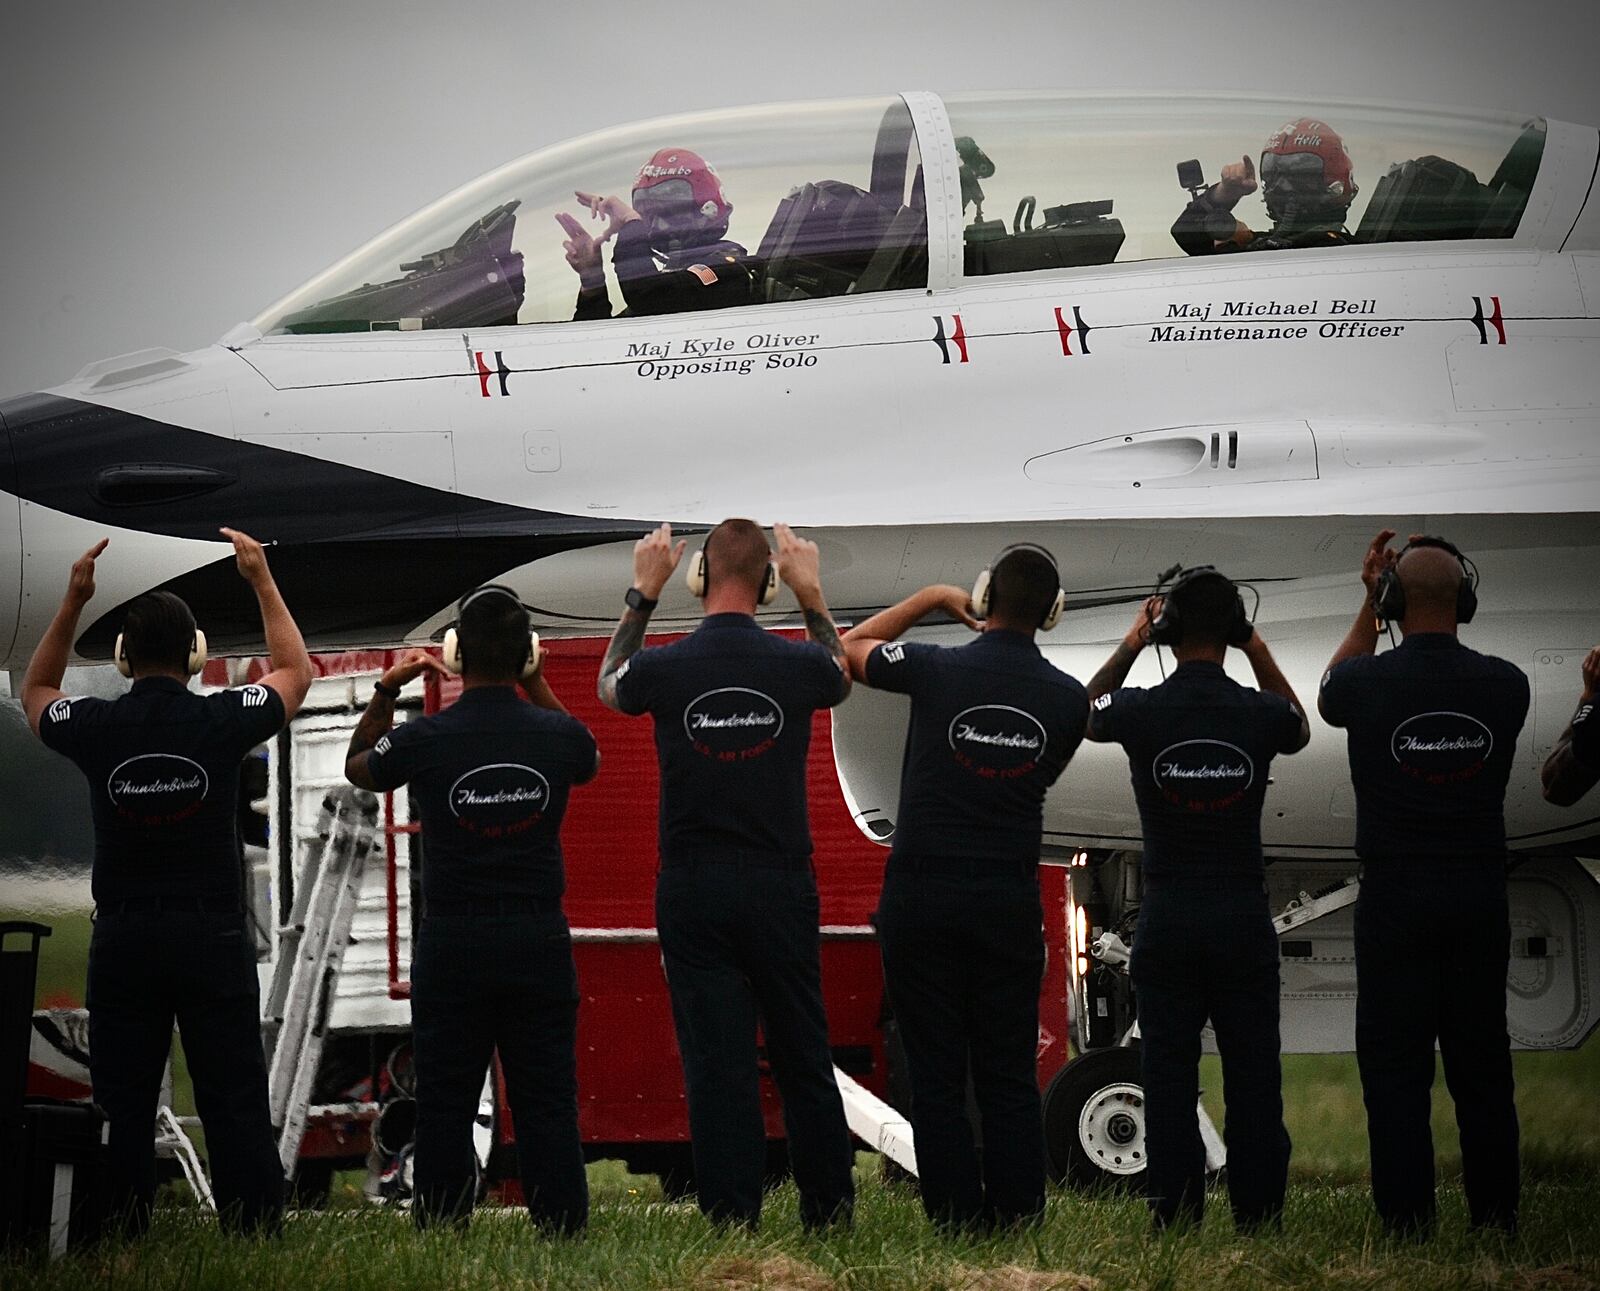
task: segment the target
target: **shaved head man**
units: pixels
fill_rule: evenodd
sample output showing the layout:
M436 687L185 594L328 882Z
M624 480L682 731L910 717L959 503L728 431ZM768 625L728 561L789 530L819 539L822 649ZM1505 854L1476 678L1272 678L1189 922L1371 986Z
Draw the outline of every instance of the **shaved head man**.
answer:
M1363 866L1354 926L1358 986L1356 1047L1368 1118L1374 1202L1388 1231L1423 1238L1434 1228L1434 1171L1430 1103L1436 1040L1460 1125L1464 1183L1472 1225L1515 1231L1519 1196L1518 1134L1505 1007L1509 954L1504 796L1529 701L1529 681L1514 665L1465 647L1457 633L1477 612L1477 569L1452 543L1416 534L1399 554L1388 549L1393 530L1378 533L1365 554L1361 575L1367 591L1353 626L1331 660L1319 691L1319 711L1330 725L1345 728L1356 803L1356 850ZM1403 639L1399 647L1376 655L1380 620L1398 626Z

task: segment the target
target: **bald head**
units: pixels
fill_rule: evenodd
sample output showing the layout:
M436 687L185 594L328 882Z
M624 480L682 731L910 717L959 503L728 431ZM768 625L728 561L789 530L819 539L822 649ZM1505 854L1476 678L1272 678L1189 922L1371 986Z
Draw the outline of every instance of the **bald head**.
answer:
M1413 548L1403 554L1397 565L1397 572L1405 595L1406 617L1410 618L1417 613L1436 615L1448 613L1454 619L1458 593L1464 574L1460 560L1448 550L1439 547L1424 546Z
M742 584L758 595L763 587L771 554L765 535L759 525L749 519L731 518L720 523L707 538L704 547L709 567L709 583L713 585Z

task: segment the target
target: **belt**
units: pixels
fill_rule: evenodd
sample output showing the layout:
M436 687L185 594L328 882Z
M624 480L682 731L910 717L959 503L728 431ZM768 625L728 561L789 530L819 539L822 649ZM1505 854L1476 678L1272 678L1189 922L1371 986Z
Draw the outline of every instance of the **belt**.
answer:
M960 857L916 856L891 856L886 869L886 874L921 874L956 877L1001 877L1034 878L1037 874L1038 864L1036 860Z
M541 914L560 913L559 900L509 896L494 898L440 899L424 899L424 917L433 915L456 916L496 916L510 914Z
M96 903L96 915L119 915L133 913L201 912L243 914L238 897L191 895L146 895Z
M791 856L773 853L749 852L662 858L661 867L662 871L691 871L696 869L714 867L810 872L812 868L811 856Z

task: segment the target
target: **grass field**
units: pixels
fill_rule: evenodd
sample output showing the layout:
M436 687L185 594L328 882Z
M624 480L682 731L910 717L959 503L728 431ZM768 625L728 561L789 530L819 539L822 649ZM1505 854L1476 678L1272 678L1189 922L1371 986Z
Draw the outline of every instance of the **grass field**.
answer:
M330 1212L293 1216L282 1239L263 1243L225 1239L179 1190L167 1192L152 1237L136 1250L92 1252L51 1265L0 1264L0 1288L30 1288L216 1288L221 1291L314 1287L360 1291L443 1291L448 1288L690 1288L700 1291L944 1288L954 1291L1048 1291L1052 1288L1415 1288L1600 1289L1600 1041L1577 1052L1515 1055L1526 1179L1523 1233L1513 1245L1468 1232L1459 1184L1459 1150L1448 1098L1436 1089L1434 1125L1441 1170L1441 1227L1435 1240L1420 1246L1391 1246L1375 1232L1366 1183L1365 1120L1352 1056L1291 1056L1285 1059L1286 1118L1296 1147L1284 1234L1245 1242L1234 1237L1224 1204L1213 1204L1203 1229L1189 1236L1155 1238L1136 1199L1052 1192L1046 1222L1039 1231L970 1242L933 1237L912 1190L880 1181L875 1157L859 1156L860 1202L854 1231L813 1239L800 1230L792 1184L774 1193L760 1237L717 1232L692 1207L663 1205L654 1179L626 1175L617 1163L596 1163L590 1172L595 1208L589 1235L577 1242L542 1242L517 1212L482 1213L469 1233L416 1235L403 1216L364 1207L350 1175L339 1181ZM89 926L82 916L51 914L57 933L46 942L38 995L55 1003L81 997ZM1220 1077L1211 1058L1202 1071L1212 1115L1221 1124ZM188 1110L188 1088L177 1062L179 1111Z

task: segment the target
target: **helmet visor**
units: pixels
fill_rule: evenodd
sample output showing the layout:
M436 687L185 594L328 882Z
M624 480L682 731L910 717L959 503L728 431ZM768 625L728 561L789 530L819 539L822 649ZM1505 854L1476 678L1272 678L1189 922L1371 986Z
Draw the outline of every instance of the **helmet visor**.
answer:
M1324 173L1324 163L1321 156L1313 152L1277 153L1268 151L1262 154L1260 162L1260 173L1263 184L1287 183L1299 188L1320 187Z
M635 188L632 193L632 205L639 214L647 219L668 216L693 215L696 211L693 190L689 181L684 179L669 179L647 187Z

